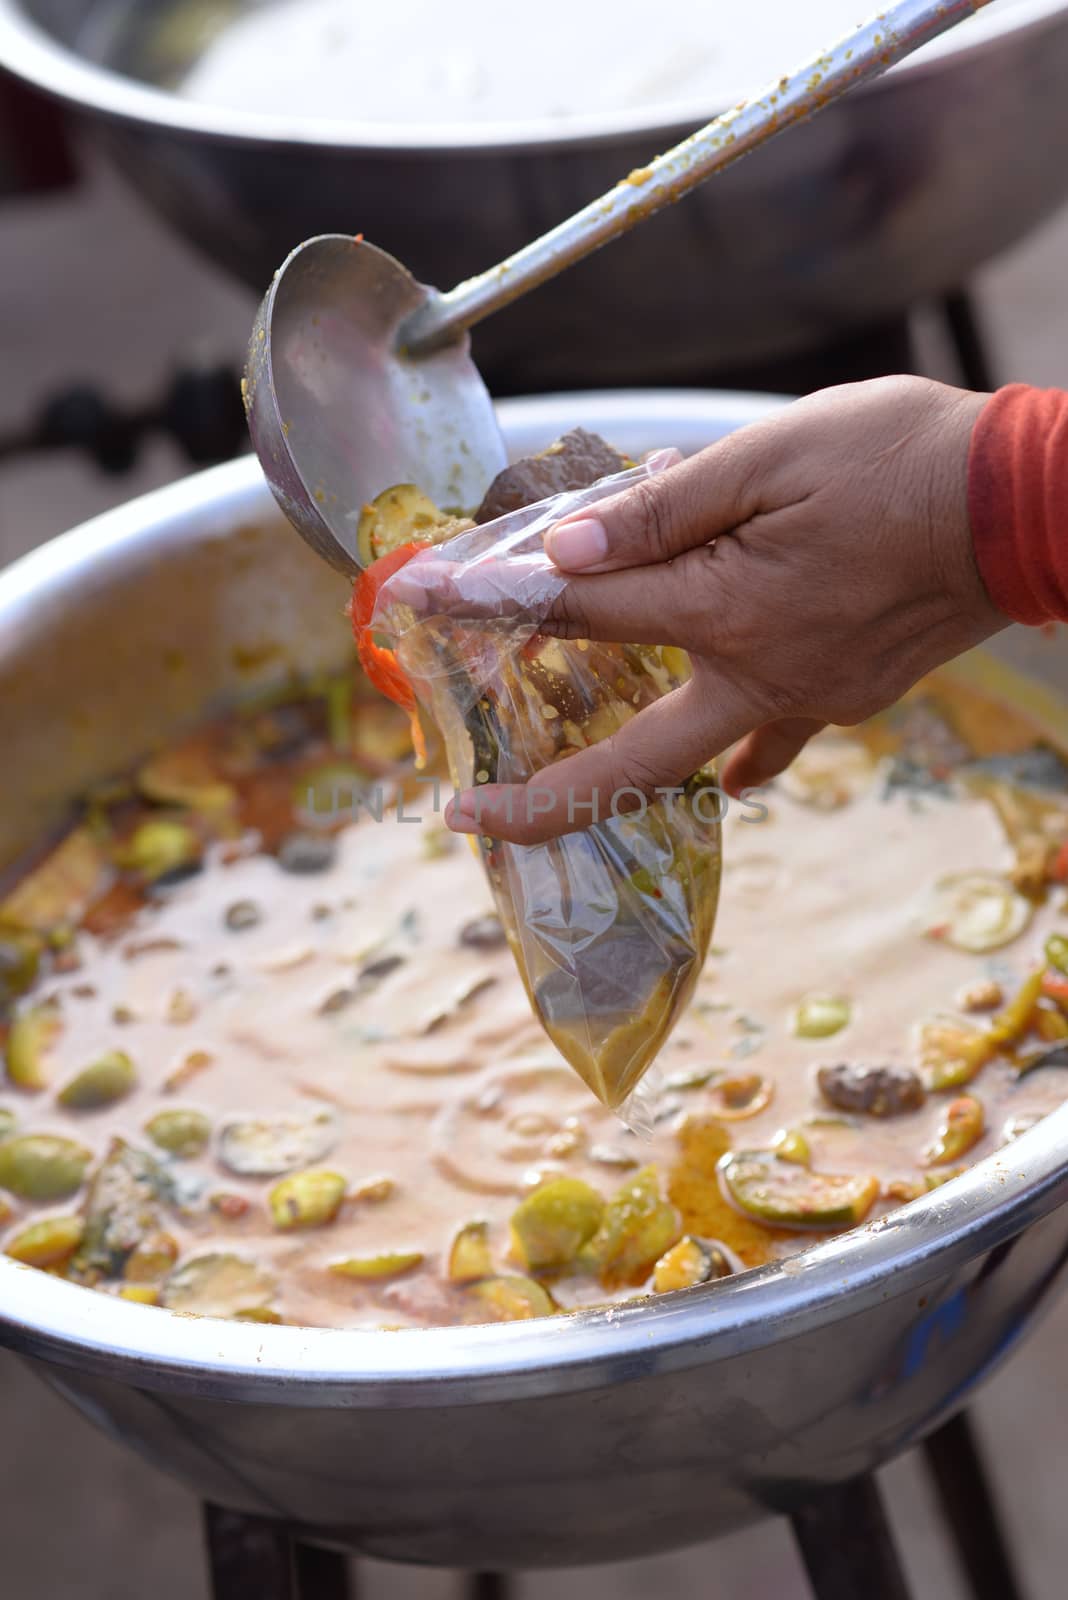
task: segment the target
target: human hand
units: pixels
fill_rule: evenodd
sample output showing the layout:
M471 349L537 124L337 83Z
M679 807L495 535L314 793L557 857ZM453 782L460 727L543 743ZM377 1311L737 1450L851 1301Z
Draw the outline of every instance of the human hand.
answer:
M445 816L451 828L530 844L574 830L596 797L602 817L610 813L612 795L631 789L649 797L684 782L711 758L734 746L721 780L729 794L765 783L785 768L812 734L827 723L854 725L890 705L923 675L1007 625L986 594L973 554L966 488L971 431L988 397L905 376L837 388L810 397L618 495L557 524L546 537L546 552L569 578L541 630L562 637L681 646L690 654L692 680L635 717L613 736L534 775L538 806L524 805L523 791L488 785L455 798Z

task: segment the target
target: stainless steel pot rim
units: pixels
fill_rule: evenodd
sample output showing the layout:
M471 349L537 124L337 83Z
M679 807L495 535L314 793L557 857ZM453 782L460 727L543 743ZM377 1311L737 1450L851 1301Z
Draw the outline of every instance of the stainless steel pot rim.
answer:
M1010 1239L1068 1198L1068 1110L1067 1105L950 1185L860 1229L815 1247L804 1255L706 1288L606 1311L501 1326L373 1332L263 1326L180 1316L88 1291L0 1257L0 1343L87 1371L122 1374L146 1388L241 1398L252 1381L278 1404L362 1407L387 1403L412 1406L469 1403L601 1385L607 1361L616 1380L691 1367L717 1356L753 1350L903 1294L923 1295L924 1286ZM52 585L108 583L109 566L136 544L147 559L190 538L226 538L235 528L276 514L256 461L248 457L180 481L93 520L35 551L0 575L0 628L17 628L45 617ZM641 395L642 416L654 424L658 410L678 421L682 407L712 427L718 397L692 392ZM513 434L560 416L560 397L505 402L500 409ZM579 423L614 408L634 419L635 396L568 395L568 413ZM737 422L765 414L778 404L765 397L719 396L719 406Z
M360 151L420 154L470 154L558 148L640 137L663 149L713 115L707 103L681 103L671 117L618 113L573 119L565 132L548 120L521 119L505 124L474 125L461 129L452 124L403 126L351 120L313 120L249 112L190 101L86 60L53 38L27 16L21 0L0 0L0 64L39 88L71 104L108 117L236 143L312 146L341 155ZM941 43L936 56L905 62L894 71L914 74L937 70L947 55L973 54L996 47L1005 34L1052 25L1065 11L1065 0L1024 0L1004 12L987 14L983 31L971 39L967 24ZM879 81L860 92L880 92Z
M122 1301L0 1257L0 1346L104 1376L117 1371L141 1389L247 1400L251 1382L275 1404L353 1408L477 1404L599 1387L614 1382L693 1368L775 1345L904 1295L917 1295L917 1314L926 1309L925 1288L1013 1238L1068 1199L1064 1152L1068 1131L1067 1105L948 1186L877 1221L813 1248L805 1254L713 1285L607 1310L501 1325L378 1331L266 1326L193 1317Z

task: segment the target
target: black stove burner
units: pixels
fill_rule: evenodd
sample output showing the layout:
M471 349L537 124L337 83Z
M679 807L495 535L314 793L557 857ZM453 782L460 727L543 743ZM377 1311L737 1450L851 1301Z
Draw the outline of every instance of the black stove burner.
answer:
M754 367L733 369L715 375L715 387L796 395L804 395L823 388L903 373L920 374L921 367L908 317L895 317L855 332L816 351ZM938 306L958 366L961 385L975 391L988 392L995 387L977 314L971 296L962 291L945 296Z
M825 1489L789 1513L794 1534L815 1600L910 1600L910 1594L874 1473ZM208 1506L205 1513L212 1600L357 1600L356 1584L348 1556L305 1543L278 1522ZM966 1575L973 1600L1023 1600L984 1465L970 1421L962 1412L931 1435L922 1447L962 1571ZM511 1580L504 1573L472 1573L467 1576L466 1600L510 1600Z
M177 441L192 464L200 467L228 459L246 450L248 442L237 376L226 366L186 367L177 372L160 402L131 411L114 404L95 386L76 384L50 398L27 429L0 439L0 462L27 453L57 449L82 449L104 472L123 473L135 463L142 440L150 433L161 433ZM916 373L920 368L907 315L859 330L817 350L755 366L689 374L690 386L800 395L829 386L898 373ZM946 330L957 359L962 384L984 393L996 387L972 300L965 290L946 295L940 304ZM506 374L489 374L492 390L500 396L515 392Z
M823 388L897 374L924 374L907 313L857 329L838 339L798 354L753 365L694 370L681 377L676 373L663 380L668 387L701 387L801 396ZM971 295L964 289L947 293L935 305L956 360L960 384L983 393L996 388L979 319ZM518 392L505 372L486 373L492 392L500 396ZM569 388L585 387L578 380Z
M171 438L181 447L192 465L205 466L227 460L248 448L248 437L238 379L228 366L183 367L175 373L159 403L125 410L107 398L96 386L76 383L49 398L26 430L0 438L0 462L26 454L59 449L77 449L86 452L102 471L120 475L135 464L143 438L155 432Z

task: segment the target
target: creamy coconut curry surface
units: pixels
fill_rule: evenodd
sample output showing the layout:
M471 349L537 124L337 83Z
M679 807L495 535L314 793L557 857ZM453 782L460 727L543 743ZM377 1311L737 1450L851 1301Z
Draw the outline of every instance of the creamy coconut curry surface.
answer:
M0 1246L12 1257L113 1295L188 1312L332 1326L383 1327L517 1318L687 1286L773 1259L918 1195L1004 1143L1062 1101L1068 1081L1068 918L1065 907L1068 771L1022 710L944 676L866 729L822 735L781 782L726 815L720 922L692 1004L659 1058L651 1139L626 1131L555 1054L532 1015L477 860L405 778L406 722L353 675L232 715L84 798L70 830L22 868L0 905L0 971L6 1075L0 1087ZM375 785L407 794L401 822L387 797L379 822ZM355 789L370 801L355 821L343 814Z

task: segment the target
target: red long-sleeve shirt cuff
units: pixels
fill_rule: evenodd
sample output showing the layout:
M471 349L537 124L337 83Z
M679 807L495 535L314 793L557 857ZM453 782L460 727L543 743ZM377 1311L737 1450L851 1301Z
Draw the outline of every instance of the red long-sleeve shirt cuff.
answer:
M1031 625L1068 620L1068 392L1013 385L998 391L984 408L973 432L969 468L969 503L974 549L980 573L994 606L1013 620Z

